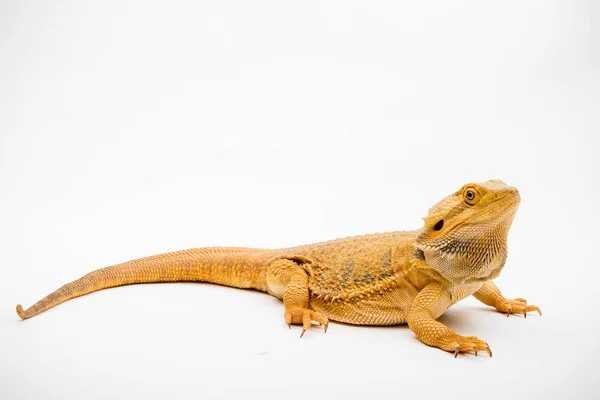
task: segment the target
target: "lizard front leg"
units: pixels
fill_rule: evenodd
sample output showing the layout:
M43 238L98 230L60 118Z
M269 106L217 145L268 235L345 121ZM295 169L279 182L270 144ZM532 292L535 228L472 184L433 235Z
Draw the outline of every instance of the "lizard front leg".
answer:
M521 314L525 317L527 316L527 312L532 311L537 311L541 317L542 313L540 308L534 305L527 305L527 301L522 298L517 298L513 300L504 298L504 297L498 287L493 282L488 281L476 292L474 293L474 297L483 303L492 307L496 308L499 312L506 313L507 317L512 313Z
M300 338L311 326L313 320L324 326L324 331L327 331L328 323L328 319L323 315L308 308L309 302L308 275L304 268L294 261L287 259L278 259L271 263L267 269L267 284L269 293L283 300L285 308L284 320L291 328L291 324L301 324L303 328Z
M466 352L473 351L477 357L478 350L486 350L490 357L492 356L491 350L487 343L474 336L467 337L460 335L436 320L452 303L451 295L443 285L437 283L433 283L425 287L415 298L408 316L407 320L409 327L415 334L420 341L430 346L437 347L445 351L454 352L455 358L461 352Z

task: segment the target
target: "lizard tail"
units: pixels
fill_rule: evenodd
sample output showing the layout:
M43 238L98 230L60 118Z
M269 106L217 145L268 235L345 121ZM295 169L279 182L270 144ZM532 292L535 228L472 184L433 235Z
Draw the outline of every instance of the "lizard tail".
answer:
M191 249L168 253L137 259L120 264L93 271L76 280L65 285L42 299L26 310L19 304L16 308L18 316L23 319L27 319L67 300L103 289L131 284L188 281L199 281L215 283L240 288L248 288L266 291L266 267L269 255L267 251L256 249L223 247Z

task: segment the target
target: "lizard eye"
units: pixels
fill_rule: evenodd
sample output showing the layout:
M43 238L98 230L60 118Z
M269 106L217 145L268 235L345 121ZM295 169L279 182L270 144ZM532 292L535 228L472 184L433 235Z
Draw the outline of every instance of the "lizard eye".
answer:
M475 189L470 188L465 190L464 195L465 202L469 205L474 205L478 202L480 198L478 194L475 190Z
M434 226L433 229L436 231L440 231L442 228L444 224L444 220L442 220L438 221Z

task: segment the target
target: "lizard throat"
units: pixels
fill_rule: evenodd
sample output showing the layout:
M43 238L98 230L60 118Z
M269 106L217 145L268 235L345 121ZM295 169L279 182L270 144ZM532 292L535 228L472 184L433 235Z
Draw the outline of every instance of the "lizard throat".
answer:
M440 273L443 277L452 282L462 282L472 280L480 280L491 279L499 274L505 262L507 254L507 234L510 221L504 221L496 222L489 221L471 225L465 224L458 229L454 229L434 242L416 246L422 249L427 264Z

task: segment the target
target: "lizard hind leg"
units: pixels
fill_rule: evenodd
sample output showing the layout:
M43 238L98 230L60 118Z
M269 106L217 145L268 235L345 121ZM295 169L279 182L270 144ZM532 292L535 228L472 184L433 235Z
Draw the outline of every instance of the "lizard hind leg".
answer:
M282 258L274 261L267 267L267 292L283 300L285 308L284 318L290 329L292 324L302 325L303 329L300 338L312 325L313 320L324 327L324 332L327 332L328 322L328 318L322 314L309 309L309 303L308 274L301 264L292 259Z

